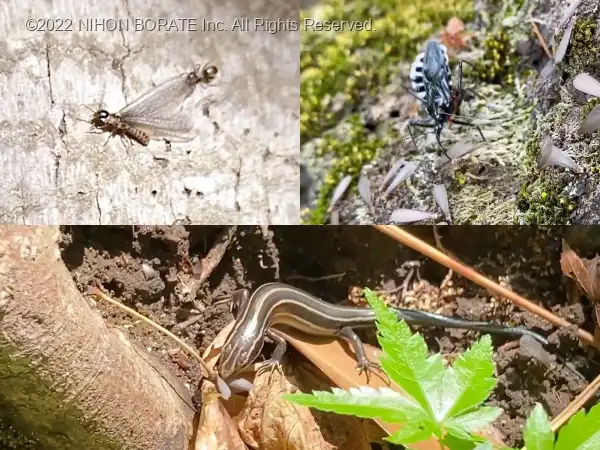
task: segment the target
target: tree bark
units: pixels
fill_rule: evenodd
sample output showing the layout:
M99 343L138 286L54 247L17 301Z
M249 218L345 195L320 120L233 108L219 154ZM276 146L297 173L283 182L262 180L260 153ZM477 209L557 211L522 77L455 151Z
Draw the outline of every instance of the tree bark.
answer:
M0 157L0 179L4 180L0 203L0 222L16 224L159 224L187 223L202 224L299 224L299 31L286 30L276 19L299 21L299 3L274 0L245 2L236 0L202 1L94 0L87 2L50 0L23 7L21 0L5 0L0 7L0 135L2 139ZM207 63L215 64L220 72L209 87L199 86L186 104L190 108L197 136L191 143L173 143L170 152L162 141L151 141L148 147L114 138L107 141L108 133L92 134L87 122L99 108L115 113L162 82ZM274 33L265 28L278 22Z
M20 227L0 226L0 380L0 423L8 419L13 429L37 445L25 448L62 449L98 449L184 450L191 435L193 412L190 394L177 379L160 366L160 362L128 340L119 330L108 329L88 299L82 298L61 258L58 242L61 236L57 227Z

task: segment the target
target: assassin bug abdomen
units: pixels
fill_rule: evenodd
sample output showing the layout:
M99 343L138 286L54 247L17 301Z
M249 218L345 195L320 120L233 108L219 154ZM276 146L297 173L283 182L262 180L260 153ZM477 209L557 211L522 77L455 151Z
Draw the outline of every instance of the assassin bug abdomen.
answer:
M450 68L447 47L432 39L427 45L425 52L418 54L411 67L410 77L412 84L411 93L424 103L429 118L424 120L420 119L410 119L408 130L414 140L410 126L434 128L438 144L446 156L450 159L440 140L440 136L445 123L449 121L462 125L473 126L477 128L483 140L485 139L478 125L468 121L458 119L454 116L458 115L464 95L464 91L462 87L462 65L464 61L458 61L458 81L456 91L452 90L452 74Z
M414 93L425 103L427 112L432 118L436 118L441 111L451 113L452 99L452 78L447 51L445 46L434 41L430 41L425 52L420 53L415 59L411 67L410 76ZM446 114L441 115L447 118Z

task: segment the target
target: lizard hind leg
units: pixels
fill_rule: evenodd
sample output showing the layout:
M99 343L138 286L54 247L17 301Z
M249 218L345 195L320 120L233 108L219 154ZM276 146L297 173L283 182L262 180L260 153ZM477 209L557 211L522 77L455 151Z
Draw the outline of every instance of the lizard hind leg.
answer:
M390 380L386 373L384 372L379 364L368 359L365 352L364 345L357 334L349 327L343 327L335 334L350 344L354 351L357 362L356 367L359 374L365 373L367 379L367 383L369 383L369 379L370 373L374 373L388 384L390 384ZM387 379L386 381L381 377L382 373Z

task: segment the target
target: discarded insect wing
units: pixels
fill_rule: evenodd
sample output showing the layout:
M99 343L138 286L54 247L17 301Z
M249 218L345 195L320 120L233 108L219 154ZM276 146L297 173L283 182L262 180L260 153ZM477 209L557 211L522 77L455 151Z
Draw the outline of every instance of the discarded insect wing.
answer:
M574 16L571 21L569 25L564 32L563 36L560 42L557 50L555 56L555 63L557 64L561 63L567 51L574 25L576 20L576 16Z
M582 73L573 78L573 86L578 90L586 94L595 96L600 98L600 83L594 78L590 75L586 73Z
M584 134L589 133L595 131L600 128L600 105L596 105L588 114L587 116L580 126L579 131L580 134Z
M448 199L447 194L447 190L443 184L437 184L439 185L434 185L433 190L433 196L435 201L442 211L448 222L451 222L451 219Z
M379 189L383 189L396 173L406 162L404 159L399 159L401 160L396 161L392 167L385 176L383 181Z
M413 162L408 162L400 171L393 180L388 187L384 193L385 198L392 192L393 192L400 183L406 180L414 173L418 166L418 164Z
M550 136L548 135L544 135L540 144L540 156L538 162L538 169L542 169L549 166L556 165L566 168L576 173L582 173L581 168L573 161L571 157L562 150L554 145Z
M392 212L391 218L390 218L392 222L397 223L407 223L418 222L418 221L434 219L438 215L427 212L418 210L410 209L399 209Z
M331 212L338 201L343 195L352 181L352 176L348 175L344 176L334 190L330 203L328 210L328 212Z
M330 225L339 225L340 223L340 218L339 211L337 210L335 210L331 212L330 219Z
M371 193L370 182L368 178L365 174L361 174L358 183L358 190L360 195L367 205L371 208L373 207Z
M455 160L475 150L475 146L467 140L460 140L451 147L446 153L446 154L439 157L435 164L437 168L447 163L451 160Z
M564 25L565 25L570 18L571 18L575 11L578 7L581 1L582 0L575 0L575 1L571 3L567 9L566 9L564 14L557 28L559 29Z

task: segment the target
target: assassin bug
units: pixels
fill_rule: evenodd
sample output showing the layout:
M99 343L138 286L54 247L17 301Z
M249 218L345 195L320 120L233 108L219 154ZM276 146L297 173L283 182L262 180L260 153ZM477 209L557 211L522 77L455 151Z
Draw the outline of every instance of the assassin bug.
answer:
M425 119L410 119L408 129L415 146L411 127L434 128L438 144L448 159L450 158L441 142L440 136L446 121L462 125L476 127L485 142L485 137L477 124L461 119L457 119L466 89L462 88L462 64L468 62L460 60L458 64L458 81L456 90L452 91L452 78L446 46L432 39L427 45L425 52L418 54L411 67L410 76L413 88L408 91L423 102L429 118Z

